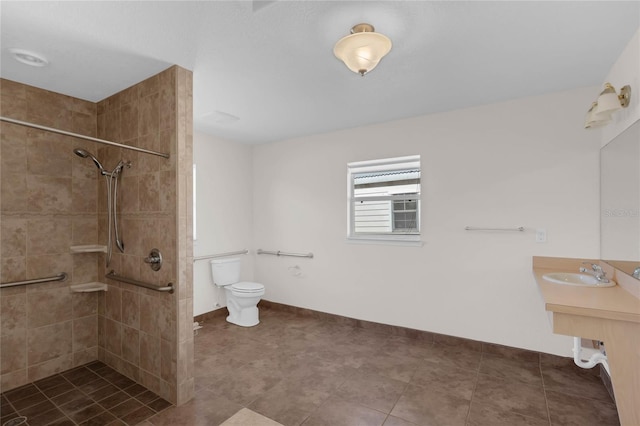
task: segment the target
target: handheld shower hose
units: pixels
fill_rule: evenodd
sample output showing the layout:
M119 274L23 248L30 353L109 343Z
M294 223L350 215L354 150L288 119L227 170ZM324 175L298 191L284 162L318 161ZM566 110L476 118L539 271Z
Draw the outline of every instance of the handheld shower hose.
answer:
M122 171L123 167L130 167L132 163L120 160L116 167L110 172L106 171L98 159L94 155L83 149L74 149L75 154L83 158L90 158L99 170L101 175L105 177L107 193L108 226L107 255L106 266L109 266L112 257L113 235L115 232L115 244L120 251L124 253L124 243L120 237L119 232L117 213L117 197L118 179Z

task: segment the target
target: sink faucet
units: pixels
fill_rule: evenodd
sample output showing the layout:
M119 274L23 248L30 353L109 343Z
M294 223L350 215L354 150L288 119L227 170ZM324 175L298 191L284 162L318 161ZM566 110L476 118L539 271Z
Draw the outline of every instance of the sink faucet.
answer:
M640 278L640 266L635 268L632 276L635 278Z
M592 275L599 281L608 284L609 280L606 276L606 272L602 270L600 265L589 262L582 262L583 264L587 264L592 265L590 269L583 267L579 267L579 271L583 273L587 273Z

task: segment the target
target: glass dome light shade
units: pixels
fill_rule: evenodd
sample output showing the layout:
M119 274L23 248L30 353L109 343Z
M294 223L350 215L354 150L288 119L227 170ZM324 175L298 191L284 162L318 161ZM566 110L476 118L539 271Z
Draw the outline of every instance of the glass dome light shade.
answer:
M389 52L392 46L390 39L382 34L373 32L359 32L345 36L339 40L334 47L334 55L339 59L343 61L348 68L354 72L364 75L374 69L382 58Z
M598 115L605 113L611 113L622 108L621 104L620 99L613 86L607 83L604 90L601 93L598 98L596 107L594 110L595 114Z
M592 128L601 127L607 124L611 121L611 117L610 113L606 113L597 114L596 111L598 104L594 102L591 107L587 113L585 120L585 128Z

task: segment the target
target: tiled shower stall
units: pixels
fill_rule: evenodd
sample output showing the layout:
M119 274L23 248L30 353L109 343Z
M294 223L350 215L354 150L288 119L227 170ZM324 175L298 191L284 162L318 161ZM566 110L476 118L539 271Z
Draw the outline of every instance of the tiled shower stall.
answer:
M0 115L18 120L169 154L169 159L8 123L1 122L0 169L1 180L0 197L0 279L2 283L53 276L65 271L69 275L65 281L4 288L0 290L0 391L6 391L91 361L100 360L173 403L181 404L193 396L192 224L192 72L174 66L98 103L94 103L1 79ZM105 182L92 162L73 154L74 148L82 148L94 154L109 171L122 159L132 164L122 172L117 201L124 253L114 249L110 266L105 268L105 253L71 253L70 246L107 243L107 195ZM121 276L158 285L174 284L174 294L159 292L104 278L111 269ZM107 292L71 293L69 285L95 281L108 283ZM155 273L144 261L153 247L160 250L164 261L161 269Z

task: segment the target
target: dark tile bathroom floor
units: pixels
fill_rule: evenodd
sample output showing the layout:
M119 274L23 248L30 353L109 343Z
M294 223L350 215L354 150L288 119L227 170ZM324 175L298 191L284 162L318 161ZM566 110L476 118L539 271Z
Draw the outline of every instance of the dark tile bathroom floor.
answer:
M478 351L452 339L445 344L381 333L273 309L263 309L258 327L242 328L229 324L221 317L206 322L196 337L195 357L196 397L186 404L176 407L100 362L95 362L1 394L0 425L19 415L27 416L29 426L105 425L202 426L220 425L244 408L285 425L325 426L383 425L387 426L444 425L478 426L619 425L615 406L598 376L572 365L571 360L505 351ZM241 426L259 426L254 424L232 423Z
M196 337L195 358L196 397L181 407L171 407L147 419L144 425L169 426L219 425L244 407L285 425L325 426L383 425L387 426L444 425L478 426L619 425L616 408L599 377L573 365L570 359L512 351L476 351L452 338L447 344L390 335L273 309L261 309L261 322L257 327L243 328L226 323L223 317L207 321Z
M98 426L116 426L135 425L168 408L171 404L145 388L100 362L96 361L1 394L0 425L4 425L8 421L19 416L28 417L25 426L71 426L75 425Z

